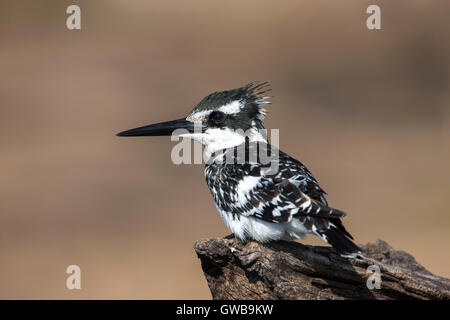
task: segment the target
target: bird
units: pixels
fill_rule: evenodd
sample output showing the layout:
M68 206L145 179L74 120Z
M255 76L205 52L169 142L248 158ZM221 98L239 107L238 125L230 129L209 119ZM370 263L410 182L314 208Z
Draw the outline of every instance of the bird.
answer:
M267 113L266 106L271 103L267 94L271 89L268 82L252 82L235 89L213 92L202 99L185 118L148 125L120 132L117 136L123 137L176 135L199 142L204 146L205 162L204 170L206 181L217 209L223 221L234 237L244 243L251 241L262 243L281 240L294 241L310 234L316 235L332 246L342 256L354 257L362 252L361 248L353 242L353 238L343 225L341 220L346 214L342 211L328 206L326 194L310 171L299 161L270 144L265 133L264 120ZM260 156L266 153L273 156Z

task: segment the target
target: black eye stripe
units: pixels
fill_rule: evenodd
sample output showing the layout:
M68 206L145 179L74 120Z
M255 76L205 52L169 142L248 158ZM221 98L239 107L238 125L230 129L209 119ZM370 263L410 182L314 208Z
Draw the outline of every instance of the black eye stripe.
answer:
M218 111L214 111L210 114L209 119L212 121L217 123L223 121L225 118L225 114L222 112Z

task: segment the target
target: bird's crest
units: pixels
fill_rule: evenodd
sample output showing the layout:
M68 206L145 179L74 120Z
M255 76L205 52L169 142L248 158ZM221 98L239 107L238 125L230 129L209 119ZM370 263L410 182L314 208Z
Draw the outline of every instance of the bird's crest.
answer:
M229 114L237 114L245 110L246 112L242 116L248 116L257 122L256 127L263 128L263 122L267 111L264 106L271 103L268 99L272 97L264 95L271 90L268 82L252 82L239 88L212 93L205 97L195 106L190 115L195 118L195 114L202 114L217 110Z

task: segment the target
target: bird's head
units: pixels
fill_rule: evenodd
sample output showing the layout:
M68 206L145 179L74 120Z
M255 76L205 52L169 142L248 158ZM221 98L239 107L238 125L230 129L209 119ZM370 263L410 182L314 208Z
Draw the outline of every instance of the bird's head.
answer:
M264 118L266 111L263 106L270 103L267 96L263 95L270 90L267 82L262 83L251 83L236 89L218 92L215 92L203 98L193 109L186 118L149 125L125 131L118 134L118 136L162 136L175 134L183 137L187 137L200 142L205 146L207 152L213 152L217 150L233 147L244 142L247 136L250 141L266 141L266 136L261 132L264 127Z

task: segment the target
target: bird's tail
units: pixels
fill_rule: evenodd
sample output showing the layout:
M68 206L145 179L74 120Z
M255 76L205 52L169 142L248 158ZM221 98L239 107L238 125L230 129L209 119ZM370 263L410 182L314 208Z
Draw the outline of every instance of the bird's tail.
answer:
M321 237L328 243L332 245L341 255L349 256L353 256L357 254L362 252L362 249L359 247L351 240L340 230L334 226L330 226L330 228L326 230L318 232Z

